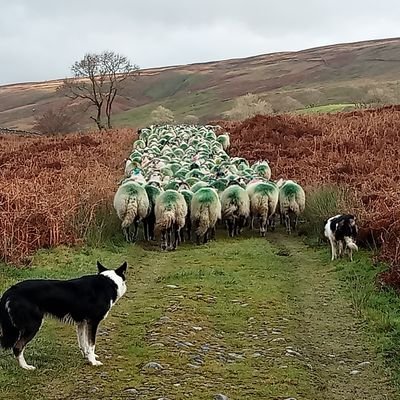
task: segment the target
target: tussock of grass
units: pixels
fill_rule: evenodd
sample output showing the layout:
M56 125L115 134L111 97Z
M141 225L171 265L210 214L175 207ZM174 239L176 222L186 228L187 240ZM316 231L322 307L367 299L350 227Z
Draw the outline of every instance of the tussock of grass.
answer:
M301 232L307 235L311 241L316 242L316 240L323 241L323 230L325 221L329 218L338 214L347 213L352 207L353 200L350 191L344 188L330 185L326 185L312 189L307 192L306 207L305 211L302 217L305 221L301 228Z

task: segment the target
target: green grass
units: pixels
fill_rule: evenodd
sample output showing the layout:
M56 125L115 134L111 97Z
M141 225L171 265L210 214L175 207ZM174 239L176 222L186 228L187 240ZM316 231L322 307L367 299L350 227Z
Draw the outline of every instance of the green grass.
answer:
M317 113L332 113L336 112L349 111L354 109L355 105L352 103L345 103L341 104L331 104L323 105L312 107L310 107L295 111L298 113L306 114Z
M18 269L8 266L0 266L0 292L15 282L24 279L42 277L64 279L94 272L96 259L110 267L116 267L127 259L129 266L127 293L112 310L101 326L96 351L105 366L97 368L87 365L78 352L74 328L48 319L37 337L26 349L26 360L39 368L33 372L19 370L9 352L0 351L0 398L15 399L108 399L137 398L125 390L135 388L143 399L166 397L173 399L209 399L218 393L239 399L285 399L291 397L299 399L395 399L395 388L390 382L389 365L397 365L399 299L391 293L380 293L374 290L373 278L377 271L370 262L368 253L357 254L352 265L346 261L330 264L327 248L308 248L298 239L277 233L269 235L269 240L258 238L244 238L229 241L224 237L209 245L199 247L187 244L172 253L161 253L155 245L110 245L106 248L59 249L38 252L31 269ZM163 371L147 371L142 367L152 360L164 366ZM362 367L359 375L348 375L362 361L371 361L371 366ZM299 355L288 355L287 347L292 347Z

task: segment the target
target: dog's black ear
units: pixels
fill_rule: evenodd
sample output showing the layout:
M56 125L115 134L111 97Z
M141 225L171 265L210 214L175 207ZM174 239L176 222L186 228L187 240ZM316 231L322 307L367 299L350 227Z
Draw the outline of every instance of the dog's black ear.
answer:
M127 262L124 262L120 267L115 270L115 273L120 276L124 279L125 279L125 275L127 268Z
M99 261L97 261L97 265L98 271L99 274L105 271L107 271L107 267L106 269Z

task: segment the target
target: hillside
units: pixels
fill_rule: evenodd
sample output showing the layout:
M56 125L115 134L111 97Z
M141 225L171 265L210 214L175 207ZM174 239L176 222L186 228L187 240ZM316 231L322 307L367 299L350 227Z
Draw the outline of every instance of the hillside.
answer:
M268 98L276 109L284 110L287 102L296 102L298 109L311 104L345 104L361 101L377 88L382 88L394 98L400 97L400 89L398 83L398 72L400 61L398 56L400 38L389 39L327 46L295 52L283 52L263 55L247 58L143 70L139 79L128 82L124 90L115 101L115 124L121 126L139 126L149 122L149 114L157 106L161 104L173 110L178 119L182 119L185 115L194 114L204 121L220 117L222 113L230 108L234 98L249 92L258 93ZM35 115L39 115L49 107L58 107L66 102L55 91L61 80L0 86L0 127L29 129L33 126ZM86 115L82 121L82 127L90 124L89 119Z

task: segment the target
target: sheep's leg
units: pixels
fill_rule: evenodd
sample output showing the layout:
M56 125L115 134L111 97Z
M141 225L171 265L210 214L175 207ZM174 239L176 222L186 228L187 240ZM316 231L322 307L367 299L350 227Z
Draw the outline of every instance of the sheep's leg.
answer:
M211 240L216 240L216 231L215 224L211 229Z
M189 218L187 225L187 240L189 241L191 240L191 236L192 224L190 219Z
M135 220L133 224L134 228L133 234L132 236L132 240L130 241L135 242L136 242L138 234L138 229L139 221L137 220Z
M183 243L185 242L185 237L184 233L186 231L183 229L181 229L179 233L180 237L180 242Z
M122 229L123 233L124 236L126 241L129 242L130 242L130 237L129 226L127 227Z
M196 244L199 245L201 244L201 236L198 234L196 234Z
M167 232L164 228L164 230L162 230L161 235L161 248L164 252L167 248Z
M147 218L146 217L143 221L143 227L144 239L147 241L149 241L149 222Z
M268 223L270 227L272 232L276 231L275 230L276 224L275 218L275 214L274 214L270 216L269 219Z
M208 230L207 230L204 235L203 238L203 244L207 244L208 238Z
M167 248L171 249L172 243L172 227L169 227L167 230Z
M248 221L246 217L239 217L238 222L239 220L239 234L241 234L242 233L245 226L248 226Z
M228 230L228 234L230 237L234 237L234 221L231 219L230 218L227 222Z
M297 230L298 218L297 214L295 214L293 220L293 230L295 231Z
M261 216L260 219L260 235L261 237L265 237L266 236L267 226L267 216Z
M149 239L151 240L155 240L155 219L153 218L152 217L149 221Z
M284 217L285 217L285 221L286 229L288 234L291 234L291 227L290 220L290 216L287 212Z
M172 246L172 250L174 250L178 247L180 239L180 232L181 230L179 226L175 224L173 229L174 231L174 242Z
M252 232L254 229L254 217L255 216L251 215L250 220L251 220L250 225Z

